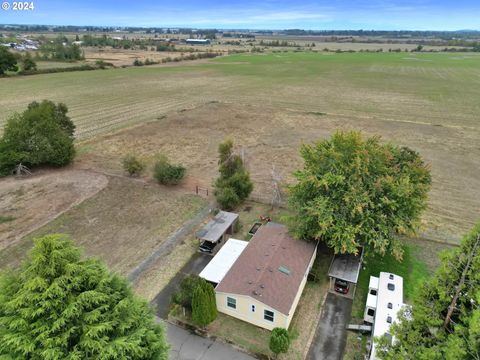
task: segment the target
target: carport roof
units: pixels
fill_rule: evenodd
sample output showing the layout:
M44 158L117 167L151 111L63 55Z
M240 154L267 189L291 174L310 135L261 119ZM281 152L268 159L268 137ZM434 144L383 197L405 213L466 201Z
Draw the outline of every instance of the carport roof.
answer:
M212 220L205 225L203 229L197 232L197 239L213 242L217 242L227 230L237 219L239 215L235 213L232 213L224 211L220 211Z
M224 277L241 254L249 242L240 240L233 239L229 239L218 252L214 257L202 271L199 276L211 282L218 284Z
M362 251L360 251L360 254L356 256L352 254L340 254L335 256L331 264L329 271L329 277L331 277L342 280L352 283L356 284L358 280L359 275L362 262Z

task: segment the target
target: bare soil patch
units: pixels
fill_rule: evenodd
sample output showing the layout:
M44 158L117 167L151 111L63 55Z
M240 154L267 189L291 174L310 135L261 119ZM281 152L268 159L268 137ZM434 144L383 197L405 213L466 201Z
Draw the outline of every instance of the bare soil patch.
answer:
M32 231L44 225L61 214L95 194L106 186L108 181L104 175L80 170L54 170L50 171L44 170L37 173L31 177L19 179L12 177L0 179L0 215L12 219L0 224L0 251L5 248L17 242L23 237Z

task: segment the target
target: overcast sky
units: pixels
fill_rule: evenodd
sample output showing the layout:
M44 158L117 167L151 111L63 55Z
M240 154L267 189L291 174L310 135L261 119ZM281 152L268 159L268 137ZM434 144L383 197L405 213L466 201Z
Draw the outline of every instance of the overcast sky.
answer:
M204 1L182 0L178 1L130 0L33 0L35 9L31 11L0 10L0 23L70 25L90 25L172 27L278 29L296 28L311 29L436 30L456 30L471 29L480 30L480 0L352 0L306 1L248 0ZM14 0L0 0L11 4Z

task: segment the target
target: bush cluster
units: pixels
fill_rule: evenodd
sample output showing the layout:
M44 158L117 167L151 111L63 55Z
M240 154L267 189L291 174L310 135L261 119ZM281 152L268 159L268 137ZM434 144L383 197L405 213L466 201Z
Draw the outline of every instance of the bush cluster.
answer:
M143 171L145 167L145 164L139 159L135 156L131 154L129 154L123 158L122 163L124 170L131 176L139 176Z
M174 185L180 183L184 177L186 172L186 168L180 165L171 164L166 156L162 155L158 159L154 167L154 177L160 184L167 185Z

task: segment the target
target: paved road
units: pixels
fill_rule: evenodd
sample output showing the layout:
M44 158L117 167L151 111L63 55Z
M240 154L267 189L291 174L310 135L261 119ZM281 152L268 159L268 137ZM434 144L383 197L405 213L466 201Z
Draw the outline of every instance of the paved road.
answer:
M172 360L254 360L254 358L246 354L236 350L228 345L198 336L186 330L171 324L167 324L167 333L169 342L171 347L169 359Z
M320 320L317 326L315 337L309 352L308 359L313 360L342 360L346 342L346 326L350 320L352 304L352 300L329 293L325 302Z
M168 314L171 301L170 300L173 294L177 289L177 287L183 278L190 274L198 275L210 261L213 257L209 255L196 252L191 258L186 265L182 268L162 291L152 300L152 304L155 309L156 315L161 318L166 319Z

